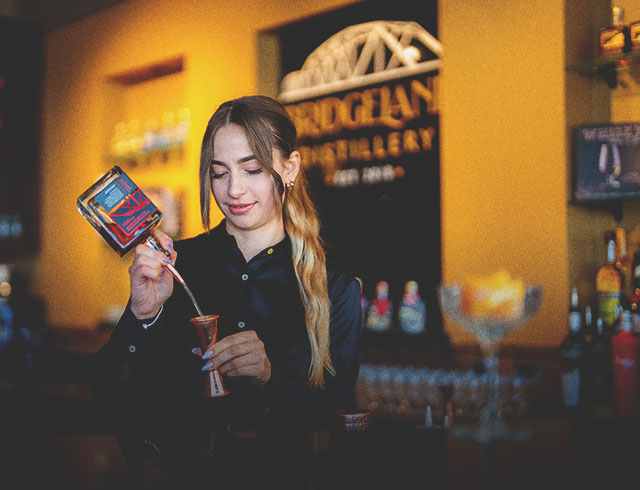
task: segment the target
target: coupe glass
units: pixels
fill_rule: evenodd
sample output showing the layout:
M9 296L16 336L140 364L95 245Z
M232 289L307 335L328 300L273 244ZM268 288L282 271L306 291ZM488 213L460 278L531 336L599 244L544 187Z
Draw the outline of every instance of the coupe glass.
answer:
M499 386L498 353L502 339L510 332L519 328L529 321L537 312L541 304L542 296L542 286L527 286L524 301L523 313L517 318L506 319L494 317L473 317L465 315L462 311L461 298L461 286L457 284L439 287L439 298L444 315L461 327L475 335L478 339L488 379L489 394L488 401L481 414L479 426L475 428L456 427L453 433L455 437L484 443L505 442L520 442L528 440L531 436L528 431L513 432L508 430L499 414Z

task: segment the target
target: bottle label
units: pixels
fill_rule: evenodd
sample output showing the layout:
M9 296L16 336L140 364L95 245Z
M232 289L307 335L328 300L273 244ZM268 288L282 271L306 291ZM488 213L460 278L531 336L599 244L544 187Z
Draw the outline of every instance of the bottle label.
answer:
M635 359L631 358L617 357L617 355L614 359L615 364L619 365L620 366L624 369L630 369L634 368L636 363Z
M145 194L125 175L121 175L104 188L95 198L98 204L103 207L105 211L109 216L128 237L134 234L138 227L147 217L155 212L157 208Z
M620 294L599 294L599 308L600 316L604 324L609 326L614 324L616 319L616 310L620 305Z
M571 331L573 332L577 332L580 330L581 326L581 319L580 312L571 312L569 318L569 326Z

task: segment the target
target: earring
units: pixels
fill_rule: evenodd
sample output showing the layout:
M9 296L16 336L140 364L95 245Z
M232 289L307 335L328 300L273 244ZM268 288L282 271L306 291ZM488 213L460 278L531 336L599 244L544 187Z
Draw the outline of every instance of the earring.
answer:
M291 181L285 184L286 188L291 189L294 187L294 181Z

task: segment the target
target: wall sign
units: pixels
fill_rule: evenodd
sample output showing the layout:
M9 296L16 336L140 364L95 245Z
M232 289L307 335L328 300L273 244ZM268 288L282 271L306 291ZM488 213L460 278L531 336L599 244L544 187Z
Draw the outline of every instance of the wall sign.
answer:
M411 282L411 304L423 301L426 312L425 330L416 326L403 332L441 335L442 329L435 290L441 279L438 77L442 47L438 40L417 22L410 20L374 20L347 26L316 47L306 58L300 69L291 71L282 80L280 98L296 125L302 162L309 180L312 195L323 221L323 237L328 244L329 256L338 268L359 277L363 284L363 304L381 306L392 315L390 327L370 329L379 331L402 330L399 314L407 297L407 283ZM385 282L385 298L379 298L380 282ZM322 17L313 21L322 24Z
M619 199L640 196L640 124L636 123L622 124L590 125L579 126L574 129L575 158L574 183L574 197L576 201Z

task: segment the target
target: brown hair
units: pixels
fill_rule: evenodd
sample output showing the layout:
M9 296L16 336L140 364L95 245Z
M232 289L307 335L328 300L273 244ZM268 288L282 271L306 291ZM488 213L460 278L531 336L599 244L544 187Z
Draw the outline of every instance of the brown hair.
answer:
M320 227L315 208L308 194L306 180L301 169L293 188L286 189L279 174L273 168L272 150L276 148L286 160L296 148L297 136L295 127L283 106L273 99L263 96L249 96L223 103L211 117L204 135L201 152L200 173L200 195L202 223L206 229L210 230L210 215L211 195L210 172L215 134L219 128L229 124L236 124L244 130L249 144L261 167L273 176L277 204L282 215L285 230L291 240L293 265L300 291L301 299L305 309L305 321L311 348L311 362L308 374L308 384L317 390L324 387L324 369L335 376L329 350L329 331L330 309L327 282L325 253L319 235Z

